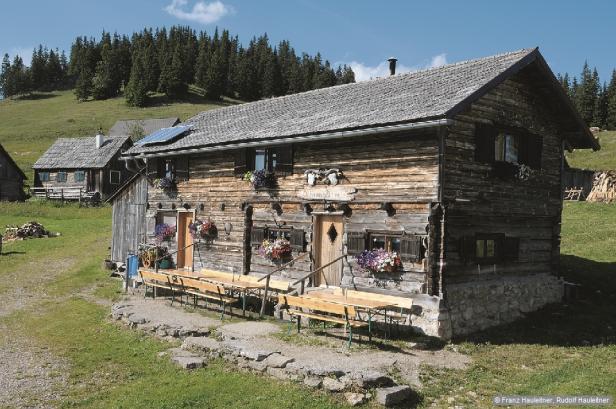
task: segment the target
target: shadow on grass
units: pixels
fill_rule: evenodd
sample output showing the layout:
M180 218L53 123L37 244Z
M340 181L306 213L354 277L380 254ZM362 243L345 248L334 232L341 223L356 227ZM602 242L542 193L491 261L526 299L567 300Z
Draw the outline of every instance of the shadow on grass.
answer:
M59 96L59 94L51 93L40 93L34 92L36 93L27 94L16 97L13 98L16 100L44 100L53 98Z
M163 94L159 94L149 95L147 105L149 107L157 107L166 106L173 103L183 103L198 104L202 105L206 104L224 106L229 106L238 104L239 103L225 99L217 100L212 100L207 98L202 94L191 89L185 96L174 98L170 98Z
M604 263L564 254L561 258L561 272L564 279L580 285L576 298L562 303L548 306L540 310L527 314L524 318L509 324L496 327L457 339L456 342L463 341L497 344L536 344L558 346L578 346L611 345L616 344L616 263Z
M20 254L26 254L26 252L24 251L7 251L9 252L4 252L0 253L0 256L6 256Z

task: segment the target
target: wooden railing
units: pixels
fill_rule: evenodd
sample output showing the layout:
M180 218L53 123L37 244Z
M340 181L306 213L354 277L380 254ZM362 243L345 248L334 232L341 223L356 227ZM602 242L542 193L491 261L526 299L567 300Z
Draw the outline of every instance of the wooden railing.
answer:
M78 200L80 204L84 200L90 200L95 196L96 192L90 191L82 187L35 187L29 189L32 196L48 199L59 200L63 201L68 200Z
M269 289L271 275L283 270L288 266L292 265L297 261L303 258L310 253L306 252L300 255L292 260L288 262L283 264L277 268L265 275L261 277L256 281L266 280L262 298L260 313L260 317L264 316L265 306Z
M347 254L343 254L335 259L321 266L307 274L301 278L292 283L291 285L294 286L299 283L301 283L299 293L300 295L304 293L305 287L305 280L306 280L311 277L318 272L319 272L325 268L330 266L348 256ZM297 291L299 290L294 290Z

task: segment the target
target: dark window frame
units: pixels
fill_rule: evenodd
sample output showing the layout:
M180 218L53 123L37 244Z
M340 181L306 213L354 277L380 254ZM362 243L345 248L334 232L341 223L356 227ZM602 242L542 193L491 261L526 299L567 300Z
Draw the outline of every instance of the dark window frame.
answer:
M500 124L490 125L478 123L475 126L475 161L478 162L494 164L523 164L537 170L541 169L543 157L543 136L523 128L518 128ZM516 140L518 147L516 160L507 160L507 135ZM496 150L498 146L497 141L502 134L504 138L501 155L497 158Z
M475 245L474 248L474 259L479 264L496 264L504 260L504 255L503 246L505 235L500 233L476 233L474 240ZM493 250L493 254L489 256L487 255L489 248L489 242L492 242ZM482 255L478 254L479 242L483 242L482 245L483 246Z
M50 180L50 172L46 171L45 171L38 172L39 181L44 182L49 182Z
M58 171L56 174L56 182L61 183L66 183L67 181L67 177L68 175L66 171ZM62 174L62 178L61 176Z
M86 175L84 170L77 170L74 172L74 176L75 182L81 182L85 181L85 177ZM80 177L77 176L80 175Z
M122 171L114 170L110 170L109 175L109 183L112 185L119 185L121 182L122 177L121 172ZM118 177L117 182L114 182L113 177L113 175L117 175Z
M367 238L367 250L375 250L381 247L374 247L373 245L375 237L382 237L385 244L384 249L389 252L395 251L396 253L400 254L401 246L401 241L404 236L404 232L397 231L366 230ZM393 248L392 240L396 238L399 240L397 250Z

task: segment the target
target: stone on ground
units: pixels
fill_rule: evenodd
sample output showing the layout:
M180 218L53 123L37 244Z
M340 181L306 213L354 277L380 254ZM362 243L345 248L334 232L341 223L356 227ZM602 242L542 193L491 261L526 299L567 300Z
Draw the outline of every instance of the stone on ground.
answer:
M322 384L323 388L331 392L340 392L344 390L345 388L345 384L336 379L327 377L325 379L324 377Z
M221 348L220 342L213 338L209 337L187 337L183 342L182 349L189 350L196 350L202 352L218 352Z
M184 369L196 369L205 366L206 358L178 348L173 348L168 351L169 355L172 362Z
M290 358L277 353L275 353L267 357L265 361L268 366L268 367L275 368L285 368L287 364L288 364L294 361L294 358Z
M360 405L365 402L366 398L364 394L362 393L361 393L348 392L344 394L345 399L346 399L350 406L356 406Z
M386 406L391 406L396 405L403 402L411 397L411 387L404 385L400 386L396 386L385 388L380 388L376 390L376 399L379 404Z
M314 388L320 388L322 384L322 378L321 378L317 376L306 376L304 379L304 384L309 387Z

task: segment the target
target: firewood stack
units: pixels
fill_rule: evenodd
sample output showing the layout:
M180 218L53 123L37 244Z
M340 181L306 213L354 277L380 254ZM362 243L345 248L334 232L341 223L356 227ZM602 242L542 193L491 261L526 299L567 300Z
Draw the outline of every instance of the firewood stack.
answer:
M50 232L44 228L44 226L39 223L35 221L31 221L21 226L7 226L6 230L4 234L4 240L17 240L31 238L35 238L48 237L50 234Z
M616 202L616 171L610 170L612 171L598 172L595 173L593 183L593 187L586 200L589 202L603 202L607 203Z

